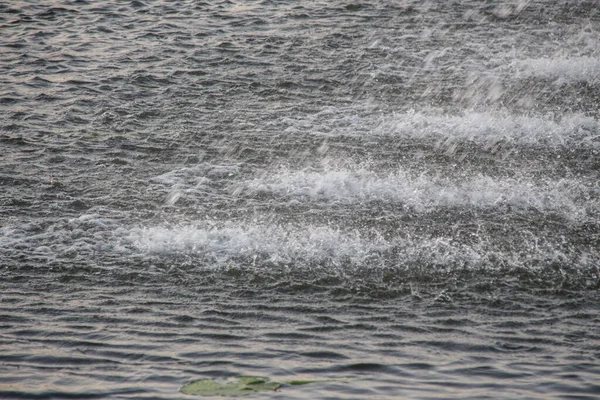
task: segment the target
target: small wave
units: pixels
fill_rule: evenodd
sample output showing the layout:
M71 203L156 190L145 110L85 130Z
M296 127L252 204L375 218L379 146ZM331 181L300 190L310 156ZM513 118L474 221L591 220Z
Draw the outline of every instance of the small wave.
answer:
M426 108L418 110L412 109L384 114L379 114L354 105L350 110L328 107L318 113L300 118L281 118L279 127L285 132L291 134L307 133L327 137L354 137L364 139L386 138L439 143L447 145L453 142L470 142L480 146L491 147L501 142L518 146L545 146L547 151L555 148L574 147L595 148L600 147L600 124L596 118L581 113L547 114L515 114L506 110L490 111L467 111L451 114L438 109Z
M582 114L566 114L556 121L552 115L544 116L533 116L517 115L501 112L477 112L471 111L465 112L461 115L452 115L427 112L420 112L412 110L404 113L395 114L382 120L379 126L372 131L373 134L394 136L409 139L431 139L471 141L484 144L505 141L511 143L523 145L576 146L597 146L600 135L600 125L596 119Z
M201 226L183 226L174 228L158 227L133 229L127 239L136 248L144 253L164 255L183 254L201 256L216 261L227 262L237 258L258 259L274 263L287 263L304 259L310 263L331 261L335 263L350 258L355 264L364 261L374 252L383 250L391 245L382 239L368 241L357 232L346 234L329 227L306 227L295 229L287 227L241 225L227 223L216 227L208 222Z
M401 203L423 213L437 207L466 206L484 208L504 206L512 207L522 210L536 210L540 212L554 212L570 219L575 219L585 216L587 208L598 206L597 201L578 201L590 197L589 188L579 182L570 180L548 183L535 183L527 180L507 179L495 179L486 176L482 176L454 182L450 179L421 174L416 176L400 170L382 176L364 169L352 170L330 170L322 172L300 171L292 171L284 168L273 174L254 179L245 183L241 192L248 195L269 194L310 201L335 201L349 203L357 202L380 201Z
M159 226L142 228L133 228L125 238L135 252L155 257L181 259L186 257L191 264L203 268L216 269L223 266L255 267L264 270L277 266L286 266L295 271L315 267L324 268L324 274L365 274L374 280L383 271L390 269L401 271L407 275L420 274L434 281L441 274L453 274L468 271L487 271L491 273L504 270L520 272L525 271L536 276L544 271L559 269L562 275L568 269L581 272L593 268L598 259L598 252L574 248L567 244L550 240L540 241L528 231L511 238L509 247L496 237L481 234L468 242L462 242L451 237L438 237L399 232L394 236L384 237L375 231L361 232L357 230L343 231L327 226L304 225L300 226L240 225L231 223L215 226L206 221L204 224L170 227Z
M66 219L60 219L52 223L44 222L39 223L27 222L10 224L0 228L0 258L2 254L19 258L39 258L48 261L73 260L77 259L88 260L91 254L102 253L113 253L118 254L125 250L117 245L117 239L127 232L117 221L95 214L84 214L76 218Z
M584 56L585 57L559 58L544 58L515 60L510 66L517 71L517 78L527 78L531 77L553 79L559 84L574 81L579 82L600 83L600 59L597 58Z

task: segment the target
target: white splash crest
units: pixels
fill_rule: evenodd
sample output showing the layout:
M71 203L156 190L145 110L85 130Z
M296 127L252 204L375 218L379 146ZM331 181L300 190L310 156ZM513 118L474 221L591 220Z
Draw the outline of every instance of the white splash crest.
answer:
M372 134L401 137L407 139L443 139L469 141L486 144L502 141L516 144L562 146L568 145L599 146L600 124L595 118L581 114L563 114L559 120L555 120L554 115L536 116L515 115L507 112L480 112L468 111L460 115L452 115L411 110L407 112L394 114L390 117L383 118L379 126L372 130Z
M516 73L516 78L526 78L533 77L550 79L554 79L557 84L575 81L579 82L598 83L600 80L600 58L585 56L580 57L562 58L547 58L525 59L513 61L510 66Z
M579 182L570 180L536 183L522 179L496 179L486 176L479 176L465 180L455 180L425 175L413 175L401 169L381 176L366 169L350 170L346 169L318 172L301 170L297 171L282 168L274 174L261 176L244 184L245 195L270 194L308 201L333 201L349 203L375 201L398 202L409 206L418 211L428 211L436 207L465 206L484 208L508 205L522 210L533 209L542 212L555 212L569 218L579 218L585 216L587 207L594 207L598 202L577 200L584 197L589 189Z
M216 226L208 222L202 224L168 228L164 227L133 228L127 239L135 248L144 253L163 255L175 254L200 255L221 263L240 257L250 258L265 255L270 262L285 263L300 260L315 262L340 262L347 259L355 263L363 262L377 252L387 248L391 245L381 238L373 239L366 239L358 232L344 233L329 227L305 227L301 228L234 224L230 222Z
M133 251L143 255L163 257L184 256L205 268L218 268L224 265L238 265L266 267L271 263L297 268L309 267L315 265L332 267L339 271L357 268L362 270L383 267L423 270L426 275L465 269L483 269L495 270L500 268L525 267L532 271L541 270L557 262L584 268L588 268L598 262L598 252L575 253L552 242L540 243L530 231L524 231L515 242L511 252L499 247L497 238L482 235L471 243L462 243L450 237L437 237L405 235L387 239L374 234L362 234L358 231L344 232L329 227L308 225L298 226L237 225L232 223L216 226L206 222L186 226L133 228L125 239L133 246Z

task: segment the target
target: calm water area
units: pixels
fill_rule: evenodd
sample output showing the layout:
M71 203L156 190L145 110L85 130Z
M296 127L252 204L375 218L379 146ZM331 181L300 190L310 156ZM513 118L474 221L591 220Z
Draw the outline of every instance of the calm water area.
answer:
M248 395L250 399L600 399L600 2L531 0L304 0L9 0L0 2L0 399L214 399L182 393L180 389L194 380L260 376L276 381L317 380L312 383Z

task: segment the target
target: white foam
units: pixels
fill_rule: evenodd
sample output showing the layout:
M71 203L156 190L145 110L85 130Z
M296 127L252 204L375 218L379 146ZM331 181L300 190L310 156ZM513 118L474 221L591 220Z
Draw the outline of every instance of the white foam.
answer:
M562 58L541 58L516 60L512 62L511 66L516 72L516 76L519 78L536 77L556 80L556 83L561 83L573 81L596 83L600 82L600 58L585 56L580 57Z
M363 239L358 232L344 234L335 229L327 227L305 227L301 228L252 225L237 225L229 222L216 227L206 222L202 224L171 228L161 227L139 228L133 229L127 239L136 248L144 253L164 255L181 254L201 256L217 262L226 262L240 257L249 258L261 256L272 262L283 263L301 260L312 262L340 262L345 259L351 259L357 263L364 261L371 252L381 250L390 245L383 240L371 241Z
M598 253L585 251L575 253L557 243L541 241L531 232L525 231L516 238L510 252L499 247L497 237L479 236L471 243L461 243L450 237L433 237L404 235L401 231L396 238L385 239L373 234L365 235L356 231L344 232L328 227L319 227L311 225L293 226L243 225L226 224L220 227L201 224L167 228L163 227L133 228L127 238L137 252L154 257L184 256L201 268L218 268L224 265L254 266L260 268L269 268L270 263L288 266L295 269L314 266L329 267L331 272L339 272L387 267L423 270L424 274L435 274L441 271L450 272L460 269L496 269L518 267L526 267L532 270L545 268L555 262L587 268L598 262Z
M346 110L326 108L322 112L293 119L287 118L281 121L281 130L289 129L298 132L326 137L357 137L366 139L382 137L398 138L408 140L471 142L482 145L493 145L501 141L516 145L540 145L552 147L567 146L600 147L600 124L596 118L580 113L517 114L504 110L482 112L469 110L454 114L431 108L385 113L371 109L366 104L364 110L355 105L350 109ZM497 96L486 91L486 96Z
M509 206L525 210L534 209L541 212L555 212L570 218L577 218L586 214L586 209L599 205L597 201L582 202L577 199L584 197L589 189L579 182L571 180L536 183L522 179L494 179L485 175L461 180L424 175L416 175L400 170L381 175L365 169L347 169L329 170L321 172L309 171L294 171L283 168L272 174L263 176L245 183L241 192L251 196L264 193L307 201L332 201L349 203L375 201L396 202L409 206L418 211L427 211L438 207L463 206L483 208L503 206Z
M495 143L502 141L519 144L572 145L585 145L598 146L600 139L600 125L596 119L582 114L564 114L557 121L553 115L539 116L514 115L507 112L480 112L468 111L460 115L451 115L429 112L421 112L412 110L404 113L395 114L390 117L383 118L380 124L371 132L375 134L395 136L410 139L433 139L469 141L483 143Z

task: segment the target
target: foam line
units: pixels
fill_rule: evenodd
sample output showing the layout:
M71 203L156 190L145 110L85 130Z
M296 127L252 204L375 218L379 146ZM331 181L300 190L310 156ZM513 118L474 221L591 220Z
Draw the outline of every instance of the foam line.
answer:
M600 80L600 59L597 58L584 56L585 57L559 58L544 58L515 60L511 65L512 68L516 69L518 78L538 77L539 78L556 79L558 83L562 83L575 81L580 82L598 83Z
M447 272L457 268L480 268L493 269L507 267L543 268L556 262L579 267L592 267L598 260L598 252L574 252L568 248L552 242L541 242L530 232L524 232L514 243L513 249L509 252L499 247L497 239L482 236L472 243L460 243L449 237L426 237L403 235L388 239L375 235L365 235L357 231L343 232L332 228L307 225L300 226L238 225L211 226L207 223L174 227L152 227L132 229L127 239L138 253L160 257L185 256L195 264L217 268L225 264L269 268L270 263L298 268L310 267L316 265L333 267L340 271L356 268L402 267L409 268L433 268L429 273L434 274L437 268L442 268Z
M246 195L269 194L307 201L332 201L348 203L378 201L402 203L418 211L428 211L437 207L465 206L483 208L503 206L507 205L522 210L534 209L541 212L555 212L569 218L577 218L586 214L586 208L599 205L589 197L587 202L578 199L585 198L590 189L581 183L573 180L565 180L549 183L536 183L522 179L494 179L484 176L453 181L447 178L442 178L425 175L413 175L401 170L383 175L379 175L364 169L354 170L330 170L322 172L300 171L293 171L283 168L275 173L245 182L243 191Z
M461 115L452 115L429 112L421 112L412 110L404 113L395 114L382 120L379 126L372 130L372 134L399 137L409 139L441 139L469 141L486 144L504 141L515 144L534 145L567 146L593 146L598 147L600 143L600 125L596 119L582 114L565 114L558 121L552 115L542 116L533 116L517 115L501 112L466 112Z
M157 254L180 254L197 255L223 262L240 257L250 258L261 255L266 257L270 262L291 262L295 260L307 260L313 262L322 262L326 260L340 261L348 258L358 262L364 261L372 251L380 251L390 246L383 240L366 240L357 232L346 234L330 227L304 227L296 229L290 225L286 227L245 225L227 223L216 227L208 223L199 225L182 226L173 228L160 227L138 228L133 229L127 239L136 248L144 253Z

